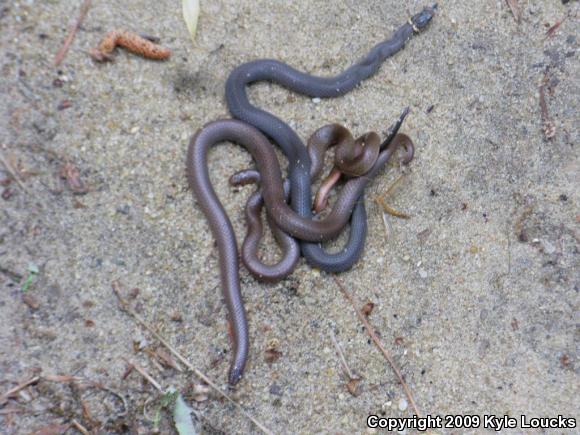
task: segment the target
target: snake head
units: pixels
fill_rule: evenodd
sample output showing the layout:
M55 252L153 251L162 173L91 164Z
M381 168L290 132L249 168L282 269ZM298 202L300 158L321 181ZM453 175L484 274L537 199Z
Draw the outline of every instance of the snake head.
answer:
M424 8L422 11L412 17L411 21L415 28L420 30L427 26L427 25L433 17L438 6L436 2L433 6Z
M241 367L237 365L231 367L228 378L229 385L232 386L236 385L240 380L242 377L243 371L243 367Z

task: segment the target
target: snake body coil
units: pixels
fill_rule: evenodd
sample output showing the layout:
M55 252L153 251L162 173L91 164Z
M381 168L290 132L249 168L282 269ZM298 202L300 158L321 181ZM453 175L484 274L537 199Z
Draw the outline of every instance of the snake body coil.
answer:
M239 143L250 151L256 162L262 179L261 192L269 217L280 229L301 240L301 249L308 262L328 271L341 271L350 267L360 257L366 234L366 216L362 194L366 185L382 168L397 147L402 145L407 148L407 160L412 156L413 145L406 136L398 134L379 154L372 168L362 177L353 178L346 182L330 214L324 220L313 220L311 208L311 160L306 147L297 134L285 123L275 116L252 105L246 95L246 86L259 80L277 83L293 91L313 97L329 98L343 95L377 71L383 61L403 48L409 38L428 24L434 13L433 8L425 8L397 30L390 38L377 45L362 59L335 77L313 77L276 60L260 60L246 63L233 70L226 83L226 98L231 114L241 121L223 120L207 124L193 136L188 149L187 172L192 190L208 220L219 249L222 288L233 327L234 356L229 375L229 384L236 384L242 376L249 348L247 322L240 291L237 245L232 226L210 182L207 165L207 153L212 146L220 142L229 141ZM318 242L336 237L351 218L351 234L345 249L337 254L327 254ZM280 147L289 161L289 173L291 209L286 203L281 171L273 149L264 134Z

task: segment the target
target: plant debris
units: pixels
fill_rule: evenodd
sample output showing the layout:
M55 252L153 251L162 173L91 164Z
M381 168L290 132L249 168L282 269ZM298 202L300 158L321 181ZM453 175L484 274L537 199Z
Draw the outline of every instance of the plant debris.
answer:
M91 0L85 0L81 6L79 16L73 26L71 26L69 33L62 46L55 57L54 66L58 67L64 59L67 53L70 46L82 24L90 8L91 4Z
M209 399L209 395L210 389L208 386L201 384L195 384L193 387L193 399L197 402L203 402L208 400Z
M163 337L155 331L155 329L147 323L131 308L126 300L122 296L120 290L120 285L118 281L112 281L112 289L120 304L122 310L130 316L145 329L149 332L167 348L181 363L201 379L219 395L233 405L260 430L267 435L273 434L273 432L267 428L252 416L237 402L233 400L230 396L225 393L209 378L202 372L196 368Z
M22 285L21 289L22 293L26 293L29 289L33 282L35 278L39 273L39 269L37 265L31 262L28 266L28 275L23 284Z
M200 9L200 0L182 0L182 10L184 19L187 27L192 39L195 43L195 37L199 15Z
M521 18L521 13L518 5L518 1L516 0L505 0L508 5L516 22L519 23Z
M141 36L132 32L121 30L115 30L106 34L99 44L97 48L90 50L90 55L95 61L104 62L113 60L112 53L117 46L124 47L129 51L148 59L157 60L163 60L168 59L171 55L171 50L160 46Z
M556 132L556 128L554 122L549 114L545 94L545 87L549 81L549 70L546 70L543 77L542 82L539 88L539 95L540 103L541 115L543 126L542 128L544 136L546 140L550 140L554 138Z
M191 415L193 411L186 403L183 398L181 394L178 394L175 403L174 411L173 415L176 429L179 435L197 435L198 433L194 425Z
M80 195L85 194L89 191L85 184L81 179L80 172L78 168L73 164L68 162L63 165L60 171L60 177L65 180L67 185L72 192Z
M359 319L364 324L366 333L367 333L388 362L402 386L405 393L417 417L421 417L422 415L419 411L416 405L411 392L400 371L390 354L383 345L379 337L374 329L365 316L360 311L357 307L358 303L353 294L348 292L344 286L336 276L332 276L335 282L344 296L350 303Z
M361 378L354 378L349 380L349 381L346 385L347 389L352 396L357 397L361 395L362 394L362 390L360 387Z
M369 301L362 307L361 312L367 317L371 314L373 310L375 305L373 302Z
M267 363L271 364L275 362L282 356L282 352L281 352L276 349L272 348L273 349L267 349L265 352L265 356L264 358Z

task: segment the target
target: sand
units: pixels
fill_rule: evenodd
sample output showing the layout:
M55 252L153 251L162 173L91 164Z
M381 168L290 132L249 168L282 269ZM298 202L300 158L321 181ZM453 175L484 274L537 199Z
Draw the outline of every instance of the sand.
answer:
M106 390L74 388L61 382L42 381L2 405L2 433L31 433L49 424L77 422L104 433L152 433L160 394L135 371L123 378L129 360L144 368L165 389L172 386L181 392L202 421L205 433L257 433L256 426L214 393L199 403L193 402L196 376L165 367L152 356L160 344L120 308L110 285L116 279L132 307L190 361L276 434L350 433L387 433L366 427L367 416L410 417L413 412L393 372L371 341L332 277L301 262L292 276L277 284L263 284L240 272L250 328L251 352L245 376L235 391L226 386L231 351L218 273L217 252L205 218L193 200L185 178L185 153L190 136L206 122L228 116L223 87L229 72L242 62L265 57L280 59L304 71L322 75L337 74L424 6L420 1L203 1L195 45L189 38L178 1L95 2L62 65L55 69L52 62L79 10L80 1L1 1L0 152L18 170L25 189L12 181L0 205L0 394L34 375L74 375L100 383L127 398L126 416L119 399ZM459 414L578 418L578 289L579 285L578 104L578 2L521 2L521 22L517 24L505 1L489 2L442 1L432 25L380 68L377 74L345 97L317 102L274 85L260 84L251 88L251 100L289 122L304 139L324 123L342 122L356 134L384 130L407 104L412 111L403 129L417 143L416 158L405 170L393 164L368 189L369 236L362 261L338 278L361 303L375 303L369 318L401 370L423 416ZM233 189L226 183L229 175L252 164L242 147L227 143L213 151L209 162L214 183L240 239L244 233L243 205L252 187ZM113 63L96 64L87 53L105 33L118 27L156 36L174 52L169 62L153 62L119 50ZM406 221L384 214L372 198L385 192L402 172L406 176L387 198L389 205L413 216ZM350 369L361 377L358 398L351 393L330 335L335 335ZM76 195L59 175L67 162L77 169L89 193ZM556 130L552 140L544 139L539 89L546 76L545 99ZM163 411L159 432L173 433L171 414ZM275 259L278 251L269 236L262 251L267 259ZM436 433L482 433L483 426L473 429L441 429ZM549 27L568 16L551 38L545 35ZM5 414L8 407L24 407L24 412ZM271 347L282 354L268 362ZM9 176L0 164L0 180ZM91 417L82 413L83 400ZM523 433L520 427L503 433Z

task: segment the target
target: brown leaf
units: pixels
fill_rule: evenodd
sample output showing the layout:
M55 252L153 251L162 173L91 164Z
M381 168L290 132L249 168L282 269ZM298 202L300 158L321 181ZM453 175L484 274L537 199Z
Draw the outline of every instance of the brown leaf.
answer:
M38 309L40 305L37 299L33 296L27 293L24 293L22 297L23 302L30 308L34 311Z
M84 194L88 192L88 190L83 182L80 177L80 172L74 164L67 162L62 166L60 173L61 178L65 179L69 188L76 194Z
M352 378L346 385L347 388L349 392L352 396L357 397L362 393L362 391L359 384L360 384L361 379L359 378Z
M565 354L560 358L560 362L563 367L568 367L570 364L570 359L568 355L566 354Z
M517 23L521 22L520 21L521 15L519 8L517 0L506 0L506 2L510 8L511 11Z
M556 32L561 25L565 20L567 17L563 19L558 21L546 31L546 35L545 38L547 39L553 37Z
M373 310L375 305L373 302L369 301L362 307L361 312L367 317L371 314Z
M275 349L267 349L265 352L265 361L268 363L272 363L276 361L282 356L282 352L279 351Z

